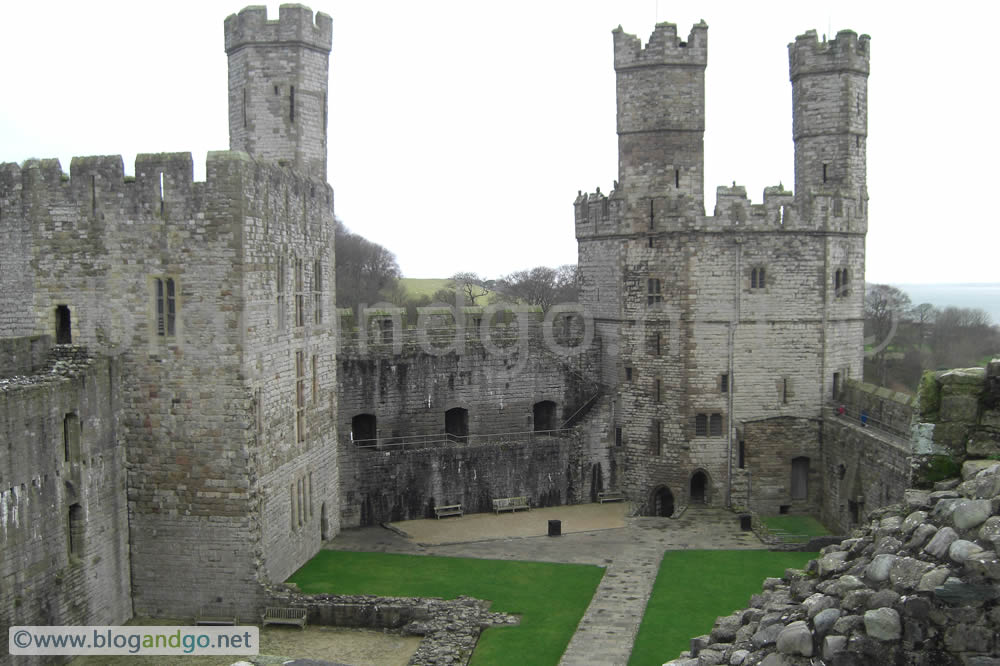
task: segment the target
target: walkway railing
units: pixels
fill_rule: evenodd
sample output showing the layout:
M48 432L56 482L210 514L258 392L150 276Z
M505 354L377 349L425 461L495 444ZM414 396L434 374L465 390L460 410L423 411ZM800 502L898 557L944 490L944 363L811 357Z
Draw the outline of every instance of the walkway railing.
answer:
M462 436L446 433L439 434L357 440L351 440L356 448L374 450L400 450L430 448L453 446L472 446L503 443L547 441L553 437L564 437L573 431L569 428L537 431L508 432Z
M910 437L910 433L881 420L872 417L870 414L841 405L835 406L831 404L830 407L834 414L840 418L862 427L869 427L905 440L909 441Z

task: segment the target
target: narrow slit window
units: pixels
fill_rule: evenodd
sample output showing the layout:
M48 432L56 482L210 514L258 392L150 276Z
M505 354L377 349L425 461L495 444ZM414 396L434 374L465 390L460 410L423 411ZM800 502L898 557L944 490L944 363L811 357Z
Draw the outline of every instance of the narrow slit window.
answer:
M296 442L305 442L305 360L303 351L296 351Z
M165 192L164 185L164 173L161 171L159 174L159 198L160 210L161 216L164 211Z
M289 115L290 121L294 122L295 118L295 87L290 85L289 104Z
M312 387L311 396L313 404L317 403L319 390L318 361L317 355L313 354L311 358L311 367Z
M787 405L788 401L789 393L788 378L782 378L782 403Z
M173 278L155 278L155 291L156 325L157 335L161 337L173 337L176 333L176 295L175 282Z
M96 193L96 176L92 174L91 179L91 184L92 206L92 213L96 213L97 206Z
M720 392L724 394L729 392L729 373L723 373L720 377Z
M631 382L633 378L633 368L631 367L626 367L625 370L625 378L627 382Z
M679 183L680 171L679 169L675 169L675 187L679 189Z
M285 306L285 260L283 256L278 256L276 263L276 300L277 312L276 314L278 330L284 330L286 325Z
M303 279L303 267L301 258L295 258L295 326L300 327L304 326L304 306Z
M662 396L662 383L660 379L656 379L654 383L654 388L655 402L660 403Z
M656 418L653 422L654 455L658 456L662 456L662 422Z
M654 228L654 203L653 199L650 199L649 206L649 226L651 230Z
M323 322L323 281L322 262L316 259L313 266L313 304L314 324L320 324Z
M822 179L823 183L827 183L827 167L828 165L824 163L822 166Z

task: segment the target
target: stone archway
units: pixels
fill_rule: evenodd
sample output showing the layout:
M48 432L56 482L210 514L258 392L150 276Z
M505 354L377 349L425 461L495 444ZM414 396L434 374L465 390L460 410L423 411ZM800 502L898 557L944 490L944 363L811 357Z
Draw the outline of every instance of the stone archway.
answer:
M690 503L707 503L708 499L709 480L707 475L704 471L700 470L694 473L690 479L689 494Z
M669 517L673 515L675 508L674 496L668 487L664 486L660 486L653 491L650 504L652 516Z

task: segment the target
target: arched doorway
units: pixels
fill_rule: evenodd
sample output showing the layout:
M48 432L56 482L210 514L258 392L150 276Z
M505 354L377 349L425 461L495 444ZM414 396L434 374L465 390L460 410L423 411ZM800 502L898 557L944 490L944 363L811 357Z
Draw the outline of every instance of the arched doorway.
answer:
M72 344L72 334L71 315L69 307L65 304L61 304L56 307L55 317L56 321L56 344Z
M662 486L654 490L651 503L652 511L652 516L669 517L673 515L674 511L674 498L672 493L669 488Z
M546 400L535 403L533 407L533 428L535 432L556 430L556 402Z
M808 479L810 468L810 458L803 456L791 459L791 498L794 500L804 500L808 498Z
M703 503L707 502L708 478L704 471L698 471L691 477L690 484L690 500L692 503L696 502Z
M374 444L377 437L377 420L375 414L359 414L352 417L351 427L352 437L355 444Z
M445 433L454 437L463 438L468 437L468 410L460 407L456 407L446 411L445 416Z

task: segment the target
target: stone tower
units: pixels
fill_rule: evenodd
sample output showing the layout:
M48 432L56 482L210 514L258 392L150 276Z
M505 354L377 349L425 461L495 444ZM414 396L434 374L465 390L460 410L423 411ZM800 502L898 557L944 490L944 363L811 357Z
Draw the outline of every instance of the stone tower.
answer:
M795 147L795 190L798 202L816 194L836 196L851 202L854 214L862 219L866 216L867 189L866 184L867 82L869 72L869 37L848 30L840 31L834 40L819 42L816 31L810 30L788 45L793 98L793 136Z
M798 38L790 47L794 108L796 194L777 186L764 188L763 203L752 205L743 186L717 187L714 210L706 216L703 201L704 72L707 60L707 27L702 21L681 41L673 24L659 23L646 44L617 28L613 33L619 148L619 180L610 193L580 193L574 202L581 303L592 317L602 346L602 380L608 387L604 408L613 426L604 434L610 481L650 514L667 515L689 503L750 506L760 511L809 511L820 500L820 416L846 379L861 376L865 240L865 87L868 68L868 38L844 31L832 42L819 44L813 31Z
M707 26L703 21L693 27L687 41L678 38L676 25L668 23L658 23L644 49L637 37L626 33L619 27L613 33L617 96L617 129L619 144L619 185L638 207L640 197L689 198L701 206L704 198L704 145L705 111L704 75L707 62Z
M228 58L230 149L244 151L259 159L293 167L305 174L326 180L328 93L328 61L332 43L332 19L317 11L314 22L312 10L300 5L289 4L280 6L278 21L267 21L266 7L250 6L225 20L225 47Z

